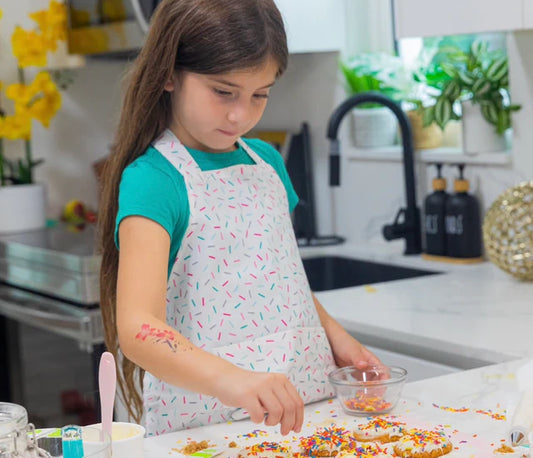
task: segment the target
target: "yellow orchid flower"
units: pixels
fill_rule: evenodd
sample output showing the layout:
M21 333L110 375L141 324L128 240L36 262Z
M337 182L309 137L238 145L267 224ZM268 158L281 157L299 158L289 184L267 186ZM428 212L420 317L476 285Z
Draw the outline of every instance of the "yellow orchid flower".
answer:
M12 43L13 53L17 59L21 68L24 68L30 66L46 66L47 58L46 60L47 46L44 37L35 31L27 31L18 26L17 25L12 36Z
M41 122L43 126L48 127L51 120L54 117L61 106L61 96L57 87L47 72L39 72L31 84L25 84L17 83L9 85L6 89L6 97L14 101L16 112L24 112Z
M67 32L67 13L65 5L53 0L50 3L48 10L43 10L28 14L37 23L41 34L49 51L57 51L57 41L65 41Z
M14 115L11 115L0 118L0 138L6 138L10 140L30 140L31 136L31 117L26 111L16 111Z

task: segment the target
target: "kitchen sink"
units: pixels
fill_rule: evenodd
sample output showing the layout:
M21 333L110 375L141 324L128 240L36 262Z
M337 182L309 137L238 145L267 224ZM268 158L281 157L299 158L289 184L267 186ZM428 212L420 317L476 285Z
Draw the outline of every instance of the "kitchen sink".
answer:
M303 259L303 264L310 284L311 290L316 292L336 289L361 285L377 283L423 276L439 274L440 272L409 268L375 262L356 259L338 256L321 256Z

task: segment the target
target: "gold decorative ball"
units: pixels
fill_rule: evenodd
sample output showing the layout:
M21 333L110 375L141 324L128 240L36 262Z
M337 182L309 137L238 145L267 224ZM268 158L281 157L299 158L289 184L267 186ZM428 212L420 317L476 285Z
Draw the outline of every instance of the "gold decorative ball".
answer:
M491 261L503 270L516 277L523 280L533 280L533 181L522 183L507 190L497 198L490 208L485 217L483 225L483 237L485 249L488 257Z

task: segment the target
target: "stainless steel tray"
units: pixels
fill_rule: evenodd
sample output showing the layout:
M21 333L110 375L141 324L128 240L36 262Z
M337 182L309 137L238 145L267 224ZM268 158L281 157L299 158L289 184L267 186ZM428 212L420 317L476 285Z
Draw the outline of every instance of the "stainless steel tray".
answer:
M82 232L73 232L63 225L36 231L0 236L0 280L12 285L21 287L35 292L47 294L82 304L95 304L99 302L99 272L101 261L101 256L94 254L96 233L94 226L89 226Z

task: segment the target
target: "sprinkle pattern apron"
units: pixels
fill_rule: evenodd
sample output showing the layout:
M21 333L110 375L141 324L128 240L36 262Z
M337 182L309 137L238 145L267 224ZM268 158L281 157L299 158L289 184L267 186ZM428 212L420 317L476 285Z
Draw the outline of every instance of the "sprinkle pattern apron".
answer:
M254 161L255 165L237 165L217 170L202 171L187 150L169 129L152 144L184 177L189 199L190 219L168 281L166 318L168 323L197 346L247 370L285 373L295 386L306 403L334 395L326 376L335 366L330 346L316 310L295 239L289 212L286 190L276 171L239 139L239 143ZM144 410L148 435L157 435L181 429L228 421L235 408L225 406L216 398L195 393L167 384L147 372L144 381Z

